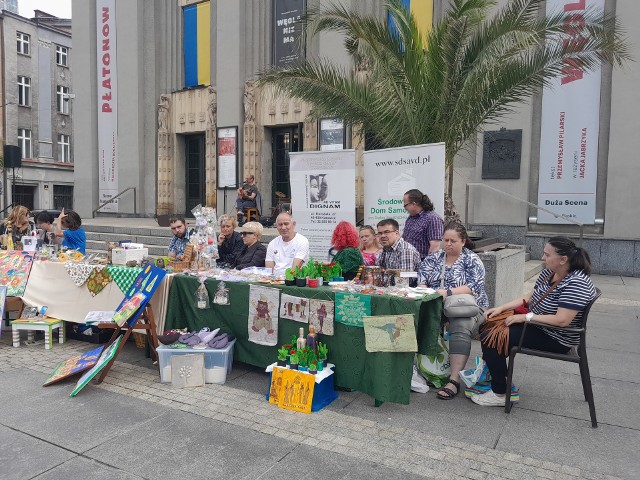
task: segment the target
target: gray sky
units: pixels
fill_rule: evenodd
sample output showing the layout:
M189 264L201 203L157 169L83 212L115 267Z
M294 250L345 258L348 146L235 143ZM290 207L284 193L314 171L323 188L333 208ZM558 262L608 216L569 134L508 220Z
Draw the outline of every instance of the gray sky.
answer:
M46 12L61 18L71 18L71 0L18 0L18 6L19 14L24 17L29 18L34 17L33 12L35 8Z

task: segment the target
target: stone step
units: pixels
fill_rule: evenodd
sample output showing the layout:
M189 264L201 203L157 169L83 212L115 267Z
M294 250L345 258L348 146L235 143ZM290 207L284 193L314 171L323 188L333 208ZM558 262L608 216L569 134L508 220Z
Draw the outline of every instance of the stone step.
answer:
M475 245L475 250L481 249L482 248L488 245L494 244L499 242L499 239L496 237L492 237L488 238L483 238L474 241Z
M544 268L544 263L540 260L529 260L525 262L524 279L525 282L540 273Z
M168 243L166 246L152 245L145 245L146 248L148 248L150 256L164 256L168 255ZM87 240L87 249L93 251L106 252L106 246L104 241Z
M170 243L172 237L158 236L154 236L132 235L124 233L110 233L88 232L86 234L88 240L107 242L107 241L114 242L127 241L144 244L145 246L149 245L166 246Z
M92 233L115 234L121 234L137 236L146 236L169 237L173 237L170 228L160 227L138 227L124 226L106 225L92 224L90 225L83 225L84 229L87 234Z

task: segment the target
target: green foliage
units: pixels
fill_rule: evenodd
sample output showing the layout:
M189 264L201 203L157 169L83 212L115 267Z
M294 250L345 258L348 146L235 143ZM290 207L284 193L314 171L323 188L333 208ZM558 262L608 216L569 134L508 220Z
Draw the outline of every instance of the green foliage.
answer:
M308 262L303 266L303 270L306 278L314 279L321 277L321 271L319 263L315 262L311 256Z
M328 354L328 348L325 343L324 345L322 342L318 342L318 357L321 359L326 359Z
M342 269L339 263L333 262L328 264L324 263L320 264L321 274L325 280L330 281L334 277L340 277L342 274Z
M309 365L309 370L314 371L318 371L318 366L317 362L310 362Z
M287 268L285 271L285 279L288 280L293 280L296 278L296 274L295 272L297 268L297 267L293 268Z
M285 347L284 346L278 349L278 360L285 361L287 358L288 353L289 355L289 350Z
M375 17L348 10L337 2L319 11L311 13L304 19L309 37L318 34L341 34L346 51L352 57L354 68L348 69L331 63L326 59L309 56L306 63L292 67L272 67L261 74L260 83L274 85L277 92L300 98L312 105L311 118L338 117L361 134L367 132L381 148L440 142L445 142L449 182L446 193L451 194L454 156L487 124L498 123L521 103L528 100L553 78L560 76L567 63L587 71L599 67L602 62L619 66L630 59L629 45L615 16L590 8L584 14L584 27L579 33L588 33L588 37L562 38L572 12L540 15L545 6L544 0L511 0L498 9L493 0L453 0L442 17L426 35L419 30L415 18L396 0L385 3L396 32L387 29L387 16Z
M298 353L296 353L290 355L290 363L296 365L294 364L299 364L300 359Z

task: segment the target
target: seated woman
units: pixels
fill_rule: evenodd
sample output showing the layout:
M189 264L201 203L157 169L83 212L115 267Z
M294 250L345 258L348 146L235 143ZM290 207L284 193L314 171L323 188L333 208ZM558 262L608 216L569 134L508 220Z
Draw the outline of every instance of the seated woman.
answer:
M529 313L512 315L503 320L509 328L509 349L519 344L524 322L536 321L536 325L531 325L526 328L522 346L557 353L567 353L571 347L579 344L580 339L579 334L546 327L538 324L545 324L555 327L580 327L584 309L595 296L595 288L590 278L591 265L588 253L569 239L562 237L552 237L545 246L542 258L546 268L540 273L533 290L523 298L519 298L500 306L486 310L485 316L489 318L521 306L524 300L528 305ZM483 342L482 347L484 359L491 373L491 390L483 394L472 396L472 401L482 406L504 406L505 402L507 369L506 357L495 349L487 346Z
M17 248L17 244L21 242L23 236L30 235L35 231L35 224L29 220L29 210L26 206L16 205L8 216L0 226L0 235L3 235L2 240L3 246L14 249Z
M220 224L221 232L218 238L218 252L219 254L218 265L224 268L234 266L244 247L241 233L233 231L237 226L236 218L230 215L222 215L220 218Z
M333 257L332 261L339 264L342 269L342 275L346 281L354 279L360 266L364 264L364 260L361 252L359 248L359 238L358 233L354 225L346 221L341 221L335 228L332 237L331 242L333 246L329 254L336 252Z
M84 230L81 226L82 222L80 217L75 211L70 210L65 213L64 207L58 217L58 220L55 227L56 238L62 238L62 246L69 249L73 249L85 254L86 250L86 235Z
M367 225L360 228L359 233L361 253L364 261L364 265L369 266L376 265L376 260L378 256L382 251L382 248L378 241L375 230L371 226Z
M232 268L240 269L249 267L264 267L267 248L260 241L264 227L259 222L246 222L240 230L244 247Z
M444 249L427 255L418 268L418 283L434 289L444 297L457 294L470 294L474 296L480 311L476 317L454 318L449 318L449 329L450 333L449 350L451 374L449 383L437 392L438 398L448 400L456 396L460 390L459 372L464 369L470 353L472 334L483 320L482 311L488 307L488 298L484 287L485 273L485 268L478 255L471 251L472 245L464 226L455 222L445 225L443 237Z

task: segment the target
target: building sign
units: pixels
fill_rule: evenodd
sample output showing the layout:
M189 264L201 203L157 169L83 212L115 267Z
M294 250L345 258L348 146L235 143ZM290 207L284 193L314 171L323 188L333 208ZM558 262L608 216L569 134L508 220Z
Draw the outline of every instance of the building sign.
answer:
M306 10L306 0L274 0L273 48L274 52L273 65L280 67L293 66L303 61L305 56L304 37L301 25L296 23L304 14Z
M344 124L342 120L334 118L330 119L320 119L319 123L320 135L319 134L320 142L320 151L341 150L345 148L345 133Z
M344 220L355 224L355 150L341 150L332 152L290 152L291 201L298 231L308 238L310 245L310 255L322 262L327 259L333 231L337 223Z
M224 128L218 128L217 139L217 157L218 161L217 168L217 182L218 188L237 187L237 162L238 158L237 141L237 127L226 127Z
M99 188L98 195L99 205L105 202L118 194L118 166L117 75L115 5L115 0L96 0L97 42L97 69L98 115L97 119L98 135ZM102 212L118 212L118 199L101 209Z
M427 194L433 203L435 212L444 217L445 150L445 143L420 145L368 151L364 152L364 208L365 224L374 226L383 219L392 218L399 222L401 231L408 215L404 208L403 199L404 193L411 189L419 189L423 194Z
M562 69L562 75L545 86L543 91L538 200L540 206L558 213L569 219L591 225L595 223L597 164L599 128L601 69L597 68L586 74L570 61L566 61ZM547 14L563 11L569 15L565 23L564 42L584 42L589 34L584 28L583 14L588 10L604 10L604 0L547 0ZM538 224L568 223L562 219L538 210Z

